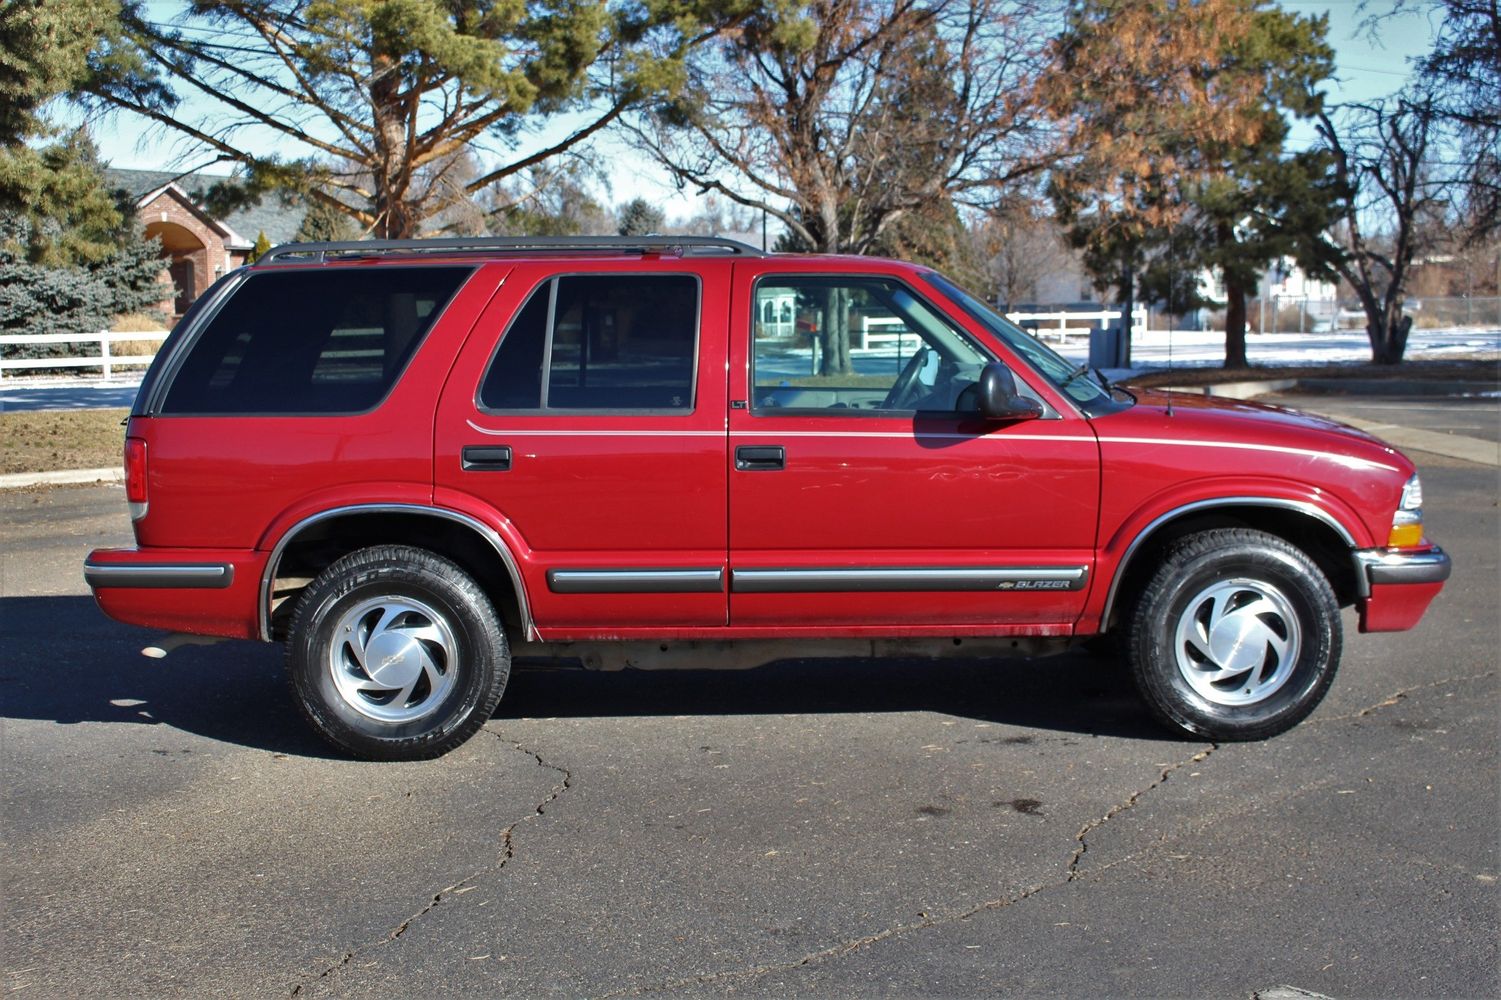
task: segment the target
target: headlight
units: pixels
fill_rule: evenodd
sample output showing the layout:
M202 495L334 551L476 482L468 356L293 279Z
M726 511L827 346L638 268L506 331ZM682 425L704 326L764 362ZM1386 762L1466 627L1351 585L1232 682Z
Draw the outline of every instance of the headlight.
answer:
M1399 509L1404 510L1420 511L1423 501L1422 489L1420 477L1415 473L1404 486L1400 499Z
M1410 547L1420 545L1423 539L1423 531L1421 506L1423 501L1421 484L1419 476L1414 474L1403 487L1399 507L1395 514L1388 541L1388 547Z

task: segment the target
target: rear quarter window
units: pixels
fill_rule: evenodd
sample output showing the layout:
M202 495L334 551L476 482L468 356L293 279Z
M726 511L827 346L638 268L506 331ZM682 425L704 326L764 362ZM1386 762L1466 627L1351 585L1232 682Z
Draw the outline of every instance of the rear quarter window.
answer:
M303 414L359 413L373 408L383 400L449 300L473 270L456 266L303 270L254 274L238 287L189 348L165 395L161 413Z

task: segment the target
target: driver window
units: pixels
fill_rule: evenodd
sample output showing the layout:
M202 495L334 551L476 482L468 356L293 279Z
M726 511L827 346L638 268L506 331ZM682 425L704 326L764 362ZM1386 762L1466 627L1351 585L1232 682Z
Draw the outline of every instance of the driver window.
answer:
M756 283L753 307L753 410L796 410L885 413L923 411L955 412L960 393L977 381L988 356L962 332L916 297L905 285L893 279L870 277L769 276Z

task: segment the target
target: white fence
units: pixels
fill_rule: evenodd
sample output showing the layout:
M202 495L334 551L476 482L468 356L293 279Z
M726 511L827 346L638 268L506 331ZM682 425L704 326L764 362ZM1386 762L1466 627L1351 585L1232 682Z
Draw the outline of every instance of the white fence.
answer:
M1006 313L1008 319L1044 340L1055 340L1061 344L1069 343L1069 337L1075 335L1086 337L1095 329L1102 330L1120 322L1121 311L1106 309L1092 312L1068 311ZM852 348L852 352L915 349L921 342L917 335L909 332L899 317L862 317L857 342ZM1134 309L1133 337L1147 333L1148 313L1144 305Z
M111 344L125 341L155 341L159 344L169 335L166 330L135 332L118 332L104 331L88 334L54 334L29 336L13 335L0 335L0 378L19 370L27 371L53 369L101 368L105 378L112 377L116 368L145 366L150 364L155 353L122 355L111 352ZM6 347L29 345L49 345L54 344L98 344L98 353L84 356L36 358L6 358Z
M1038 312L1012 312L1005 314L1012 322L1032 332L1041 340L1054 339L1060 343L1068 343L1068 338L1073 335L1087 337L1095 329L1103 330L1120 322L1122 313L1120 309L1104 309L1092 312L1070 311ZM1144 334L1148 327L1148 314L1145 306L1137 306L1133 311L1132 337Z

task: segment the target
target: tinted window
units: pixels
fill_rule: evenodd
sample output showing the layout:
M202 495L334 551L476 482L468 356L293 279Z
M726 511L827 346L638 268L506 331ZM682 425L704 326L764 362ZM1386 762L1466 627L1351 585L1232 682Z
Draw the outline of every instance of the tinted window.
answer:
M561 276L541 285L529 298L505 333L480 389L479 402L486 409L692 410L698 312L698 281L689 275L626 275Z
M199 336L170 385L161 411L168 413L350 413L371 409L385 396L441 311L471 270L467 268L364 268L271 272L249 276Z

